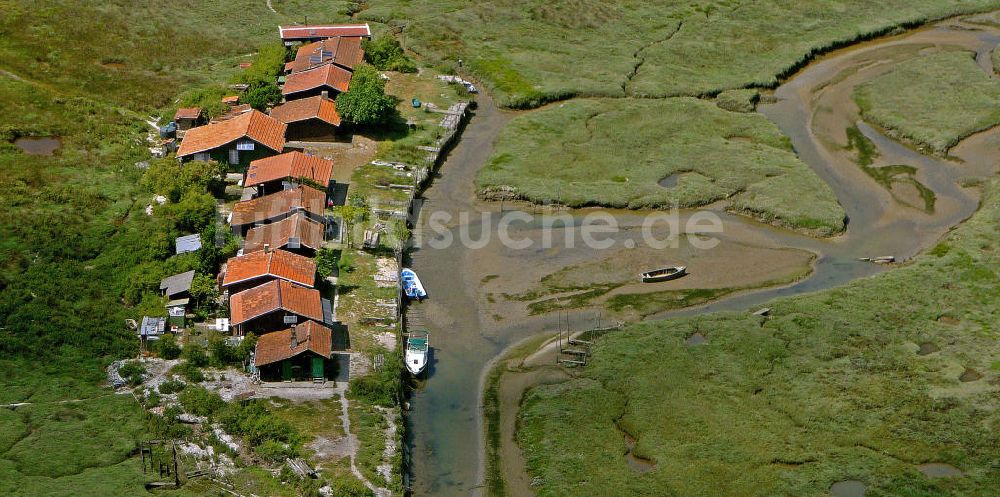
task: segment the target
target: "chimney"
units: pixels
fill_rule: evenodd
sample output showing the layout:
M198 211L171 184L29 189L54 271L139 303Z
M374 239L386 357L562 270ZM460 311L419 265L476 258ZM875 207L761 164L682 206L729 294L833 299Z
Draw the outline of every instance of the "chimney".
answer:
M328 90L322 90L320 94L323 99L327 99L329 98L329 94Z
M269 253L270 251L270 245L269 243L265 243L263 246L263 250L265 253Z
M293 324L291 327L290 344L290 349L294 350L297 346L296 327L297 326Z

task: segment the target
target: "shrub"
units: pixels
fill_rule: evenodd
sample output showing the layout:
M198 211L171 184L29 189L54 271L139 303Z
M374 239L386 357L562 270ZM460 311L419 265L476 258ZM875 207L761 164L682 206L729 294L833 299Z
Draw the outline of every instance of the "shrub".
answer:
M189 382L194 383L198 383L204 381L205 377L199 368L190 362L186 362L176 366L172 370L172 372L179 374Z
M219 421L228 433L239 436L250 446L263 457L272 458L293 457L298 454L298 448L301 442L301 436L291 424L275 415L261 402L253 401L246 405L232 404L219 413Z
M151 390L146 393L144 401L144 406L147 408L151 408L159 406L161 402L160 394L156 391Z
M211 356L211 361L214 366L222 366L239 362L241 360L237 357L236 348L231 346L226 342L225 338L217 334L213 334L209 339L208 346Z
M353 478L341 478L328 482L332 489L331 494L340 497L374 497L375 494L360 481Z
M170 360L178 358L181 354L181 348L177 343L176 337L172 334L166 334L156 341L155 345L155 349L159 357L163 359Z
M146 368L139 363L134 361L130 361L123 364L119 369L119 375L131 386L135 386L141 384L143 380L143 376L146 372Z
M200 416L211 416L227 405L219 395L200 387L190 387L185 389L179 394L178 399L186 412L192 414Z
M219 296L215 281L211 276L201 273L197 273L194 278L190 290L191 299L194 305L195 312L200 316L204 317L216 308L216 303Z
M359 125L379 124L388 121L395 109L396 101L394 97L385 94L385 82L373 66L366 64L361 64L354 71L349 92L339 94L336 100L338 111L344 119Z
M413 61L407 57L398 41L390 34L386 34L373 40L364 42L363 47L365 51L365 58L376 68L383 71L416 72L416 66Z
M183 391L187 384L176 379L171 379L161 383L158 388L159 394L167 395Z
M353 396L371 404L388 407L396 405L400 391L400 380L402 359L398 353L391 353L386 358L385 365L379 370L363 376L350 379L349 393Z
M243 102L260 111L266 111L267 108L280 102L282 98L281 90L275 83L260 83L250 87L242 98Z
M182 353L182 357L191 365L198 368L207 366L209 362L209 359L205 352L205 348L198 344L193 343L185 346Z

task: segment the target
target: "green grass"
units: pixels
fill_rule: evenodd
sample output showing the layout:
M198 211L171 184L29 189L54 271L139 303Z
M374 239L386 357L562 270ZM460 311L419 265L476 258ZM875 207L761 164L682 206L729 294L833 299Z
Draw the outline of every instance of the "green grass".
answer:
M990 369L1000 349L995 323L1000 311L1000 262L995 241L1000 231L997 185L993 183L979 213L949 235L932 255L919 256L913 264L832 290L773 301L771 318L763 321L746 313L723 313L633 325L601 337L582 377L559 385L534 388L522 406L518 437L527 457L529 473L539 479L538 495L638 495L827 496L832 482L856 478L868 485L868 495L993 495L1000 482L995 459L1000 437L1000 412L995 391L996 372ZM655 462L655 470L641 475L626 466L621 428L638 439L636 453ZM944 462L962 469L966 476L949 479L926 479L914 466L926 462ZM974 383L961 383L957 378L967 366L987 375ZM916 355L917 343L934 342L942 350L927 356ZM707 336L707 344L691 347L683 341L696 332Z
M572 206L598 205L634 208L693 207L724 199L728 209L794 228L810 228L829 234L843 230L844 213L829 187L795 156L787 140L774 125L761 115L727 112L706 101L690 98L657 100L578 99L514 118L498 139L494 156L479 174L478 187L487 193L502 187L512 187L518 196L536 202L554 201ZM663 188L656 183L671 174L681 174L677 187Z
M756 86L772 86L818 53L855 41L926 21L997 5L994 0L971 0L954 2L897 0L875 3L858 0L787 2L756 2L729 0L701 0L689 2L649 2L582 0L515 0L472 2L462 1L396 0L369 3L358 17L402 26L403 45L428 59L454 68L462 58L464 70L484 80L504 106L525 107L572 96L664 96L713 94L725 90Z
M716 103L721 109L737 112L753 112L760 98L760 94L758 90L754 89L725 90L716 97Z
M879 184L891 192L895 184L908 184L916 188L920 195L923 205L913 207L920 208L929 213L933 213L937 195L915 178L917 170L914 166L901 165L873 166L874 161L878 156L878 150L868 138L862 134L857 126L852 126L846 130L848 141L848 149L855 150L855 161L863 171L871 177ZM906 203L905 200L897 198L897 200Z
M926 56L900 63L891 72L875 78L857 88L854 95L865 119L899 136L942 155L963 138L977 132L1000 124L1000 83L993 79L977 65L972 52L952 51Z

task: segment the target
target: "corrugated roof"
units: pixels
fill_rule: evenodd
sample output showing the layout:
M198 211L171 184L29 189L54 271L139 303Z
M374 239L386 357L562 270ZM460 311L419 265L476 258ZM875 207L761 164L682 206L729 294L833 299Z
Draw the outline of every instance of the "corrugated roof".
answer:
M169 276L160 281L160 289L166 296L170 297L190 290L195 273L195 271L191 270L186 272Z
M311 187L299 186L298 187L249 200L236 203L232 211L231 224L236 225L244 225L251 224L274 218L291 212L304 210L319 216L324 214L326 193Z
M178 158L214 149L225 145L245 137L277 152L281 152L284 147L287 125L271 117L256 110L252 110L229 120L198 127L187 131L177 152Z
M323 317L322 306L319 291L282 280L275 280L235 294L230 297L231 324L236 325L244 323L252 319L266 315L276 311L283 310L310 319L322 321Z
M202 247L200 236L199 234L194 234L178 237L175 241L176 255L188 252L193 252L198 250Z
M336 104L334 100L320 96L315 96L307 98L292 100L273 108L270 113L272 117L286 124L315 118L325 122L334 126L340 126L341 122L341 118L336 109Z
M294 327L294 342L292 328L265 334L257 340L254 363L258 367L291 358L309 350L325 358L330 358L332 354L332 330L314 321L307 321Z
M286 178L306 179L325 186L329 183L333 167L333 162L320 157L307 155L297 150L279 155L253 161L249 165L243 187L248 187Z
M305 91L322 88L326 88L342 92L348 91L352 75L351 71L332 63L328 63L319 67L289 74L282 89L283 96Z
M275 249L287 246L292 239L297 239L300 245L314 249L322 248L324 229L323 224L308 218L302 214L295 214L285 219L271 224L252 228L246 235L244 246L244 254L262 250L266 244Z
M286 41L307 39L324 38L342 36L371 37L371 32L367 23L363 24L345 24L321 25L279 26L279 35L281 39Z
M229 259L222 287L265 277L272 277L289 281L309 287L314 287L316 272L316 263L312 259L282 250L274 250L269 252L261 251L252 252L242 256Z

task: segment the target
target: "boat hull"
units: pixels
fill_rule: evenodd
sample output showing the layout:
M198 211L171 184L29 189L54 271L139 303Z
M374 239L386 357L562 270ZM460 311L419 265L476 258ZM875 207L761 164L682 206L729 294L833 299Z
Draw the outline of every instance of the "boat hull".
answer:
M667 268L659 270L651 271L640 274L640 278L642 282L649 283L667 281L679 278L687 274L686 271L686 267L681 267L671 268Z

